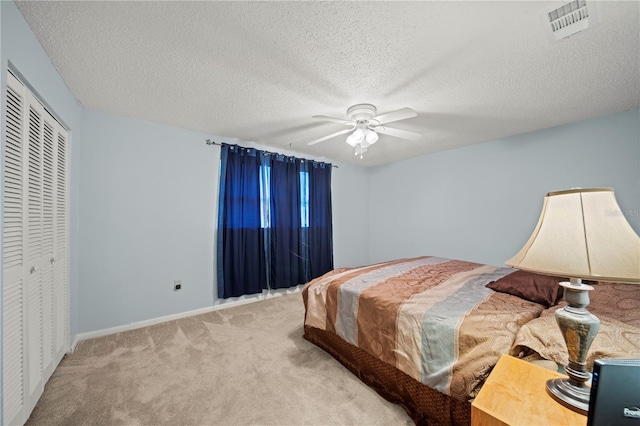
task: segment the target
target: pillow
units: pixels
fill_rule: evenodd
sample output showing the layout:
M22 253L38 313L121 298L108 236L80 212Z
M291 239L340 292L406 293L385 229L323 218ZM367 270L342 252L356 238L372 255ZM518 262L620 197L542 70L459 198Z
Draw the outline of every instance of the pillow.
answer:
M567 281L569 279L542 275L524 271L517 270L495 281L490 282L485 286L496 291L513 295L529 301L541 304L549 307L555 305L562 299L563 293L563 288L558 284L563 281Z
M518 332L513 345L509 354L516 357L529 354L533 351L545 359L551 360L559 365L566 366L568 362L568 354L566 345L553 313L556 308L552 308L548 315L544 314L522 326ZM620 321L613 317L601 316L600 329L588 351L587 368L591 371L594 359L623 358L637 358L640 351L640 329L634 326Z

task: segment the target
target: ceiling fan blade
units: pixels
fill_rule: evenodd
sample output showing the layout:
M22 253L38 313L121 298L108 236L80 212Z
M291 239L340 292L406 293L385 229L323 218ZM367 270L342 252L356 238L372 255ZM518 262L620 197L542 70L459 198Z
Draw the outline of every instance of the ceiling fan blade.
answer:
M338 118L322 115L315 115L317 116L312 116L312 118L335 122L342 124L352 126L356 124L352 121Z
M373 130L378 133L379 133L403 139L412 140L419 140L422 136L421 134L404 130L392 128L381 126L376 126Z
M343 134L353 131L355 127L354 128L346 129L323 137L312 141L307 143L307 145L313 145L324 141Z
M402 120L418 116L416 112L410 108L403 108L398 110L383 114L373 118L373 120L377 120L379 124L389 123L390 122Z

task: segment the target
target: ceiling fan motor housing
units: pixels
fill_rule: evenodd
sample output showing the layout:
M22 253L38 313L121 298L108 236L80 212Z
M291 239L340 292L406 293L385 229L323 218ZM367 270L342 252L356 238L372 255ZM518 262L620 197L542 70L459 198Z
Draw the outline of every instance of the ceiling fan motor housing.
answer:
M347 115L349 119L357 123L364 122L368 124L375 115L377 111L376 107L370 104L359 104L351 107L347 110Z

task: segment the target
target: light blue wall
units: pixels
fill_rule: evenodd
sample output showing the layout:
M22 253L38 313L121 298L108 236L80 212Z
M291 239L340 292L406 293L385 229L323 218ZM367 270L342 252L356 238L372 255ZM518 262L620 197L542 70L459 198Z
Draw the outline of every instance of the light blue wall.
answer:
M370 261L375 262L406 256L433 255L502 265L524 245L534 228L541 210L543 198L547 192L575 187L609 186L614 188L620 206L636 232L640 232L640 134L639 109L635 109L613 115L435 154L374 168L370 175Z
M79 306L79 332L92 331L208 306L213 302L213 276L214 196L216 192L218 151L205 145L206 135L199 133L91 111L84 109L82 119L84 140L81 154L80 191L82 202L80 209L81 235ZM177 292L173 290L173 279L183 279L183 289Z
M333 232L334 238L334 268L368 265L369 257L369 169L356 166L334 163L339 165L338 169L333 168L332 177Z
M80 139L80 108L62 80L14 3L9 1L0 1L0 40L2 107L1 116L5 118L6 98L6 71L11 63L12 68L20 73L35 90L40 97L46 101L56 115L60 117L70 128L70 175L71 179L70 196L70 334L70 342L76 336L78 327L77 311L78 267L78 240L79 232L78 209L79 205L78 190L78 174ZM5 133L5 122L3 118L2 123L2 153L4 153ZM4 171L1 179L4 183ZM0 402L0 413L2 408Z
M79 307L80 332L88 332L212 306L216 295L216 281L214 272L219 164L219 147L206 145L205 140L211 138L219 142L224 140L210 135L84 109L82 118L83 134L80 175L80 191L82 202L80 210L81 235ZM368 256L367 187L367 169L341 164L333 173L334 240L336 266L365 264ZM182 290L174 291L173 282L176 278L184 281Z

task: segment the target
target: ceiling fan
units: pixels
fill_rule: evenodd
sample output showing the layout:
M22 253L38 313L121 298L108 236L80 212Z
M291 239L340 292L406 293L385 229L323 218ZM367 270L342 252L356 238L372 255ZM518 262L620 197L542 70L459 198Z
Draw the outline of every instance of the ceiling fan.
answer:
M378 134L383 134L403 139L416 140L423 136L421 134L404 130L383 126L383 124L415 117L418 116L416 112L409 108L402 108L398 110L376 116L377 110L375 106L370 104L358 104L351 107L347 110L347 115L348 119L344 119L320 115L313 116L312 118L335 122L351 127L325 136L307 143L307 145L313 145L346 133L353 132L347 137L346 142L353 147L355 147L355 155L359 155L362 158L368 147L376 142L379 138Z

